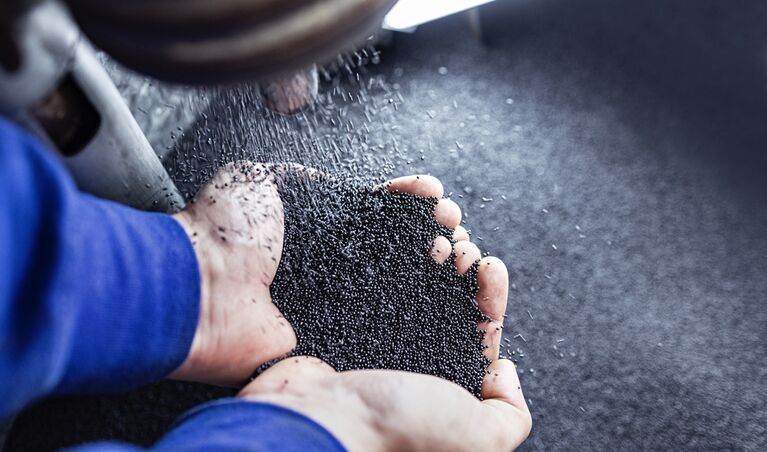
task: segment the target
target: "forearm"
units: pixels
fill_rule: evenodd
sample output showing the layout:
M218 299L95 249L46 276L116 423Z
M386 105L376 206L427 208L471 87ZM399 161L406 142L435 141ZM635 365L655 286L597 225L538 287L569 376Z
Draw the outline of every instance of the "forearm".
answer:
M79 193L57 160L39 144L0 118L0 303L0 418L7 416L35 399L49 394L117 390L150 382L166 375L180 365L189 352L199 315L200 282L194 251L183 229L169 216L138 211Z

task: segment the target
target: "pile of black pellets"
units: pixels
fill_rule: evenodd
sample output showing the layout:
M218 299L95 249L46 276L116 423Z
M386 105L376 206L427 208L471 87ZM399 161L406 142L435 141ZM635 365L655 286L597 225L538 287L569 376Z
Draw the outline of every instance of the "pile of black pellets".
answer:
M459 384L478 397L489 360L483 355L482 332L477 329L477 322L486 319L476 304L477 280L477 263L462 276L456 272L453 255L443 264L438 264L429 253L435 236L452 237L452 231L434 220L434 209L437 201L408 194L392 194L382 188L366 186L325 176L309 177L299 172L280 177L279 187L285 211L285 237L282 256L271 290L273 301L296 331L298 342L292 356L307 355L323 359L339 371L358 369L395 369L439 376Z

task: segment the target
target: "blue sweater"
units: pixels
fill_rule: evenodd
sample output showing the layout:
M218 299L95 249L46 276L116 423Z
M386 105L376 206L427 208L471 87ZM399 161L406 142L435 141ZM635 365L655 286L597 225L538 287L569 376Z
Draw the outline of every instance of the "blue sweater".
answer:
M199 316L200 280L194 249L181 226L167 215L138 211L79 192L56 158L33 138L0 117L0 422L30 403L50 395L120 391L161 379L180 365L188 355ZM179 419L173 429L153 447L159 450L237 449L242 450L343 450L341 445L330 433L306 416L274 405L226 399L197 407ZM131 445L115 443L98 443L83 447L101 450L135 450Z

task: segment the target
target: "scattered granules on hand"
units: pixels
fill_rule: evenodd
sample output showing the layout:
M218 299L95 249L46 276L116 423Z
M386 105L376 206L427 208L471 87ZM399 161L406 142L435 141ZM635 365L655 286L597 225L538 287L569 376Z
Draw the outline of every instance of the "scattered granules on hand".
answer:
M451 239L453 231L435 222L434 215L437 199L427 199L408 194L393 194L380 187L372 188L323 176L309 178L306 174L292 173L282 177L279 183L285 211L285 238L282 258L271 288L273 301L294 328L299 341L292 355L309 355L323 359L340 371L355 369L394 369L434 375L457 383L478 397L489 360L483 355L482 332L477 330L477 322L486 319L476 304L477 280L477 263L464 276L457 273L452 254L444 264L436 263L430 254L433 239L440 234Z

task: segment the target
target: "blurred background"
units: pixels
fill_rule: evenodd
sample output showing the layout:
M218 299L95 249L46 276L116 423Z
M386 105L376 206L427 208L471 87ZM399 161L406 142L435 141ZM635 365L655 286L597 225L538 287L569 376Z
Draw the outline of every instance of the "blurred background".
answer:
M159 82L131 72L105 56L99 57L180 191L187 199L222 162L241 157L298 161L371 179L423 171L439 177L465 212L466 224L480 248L503 259L510 268L512 284L503 351L517 362L534 421L533 433L520 450L767 450L767 438L767 40L767 3L762 1L598 0L500 0L401 32L379 33L362 52L351 53L320 69L316 104L293 117L265 109L254 83L222 88L192 88ZM91 439L114 438L150 444L179 413L202 400L228 395L231 390L168 382L119 396L70 398L45 401L18 417L7 436L5 450L47 450Z

